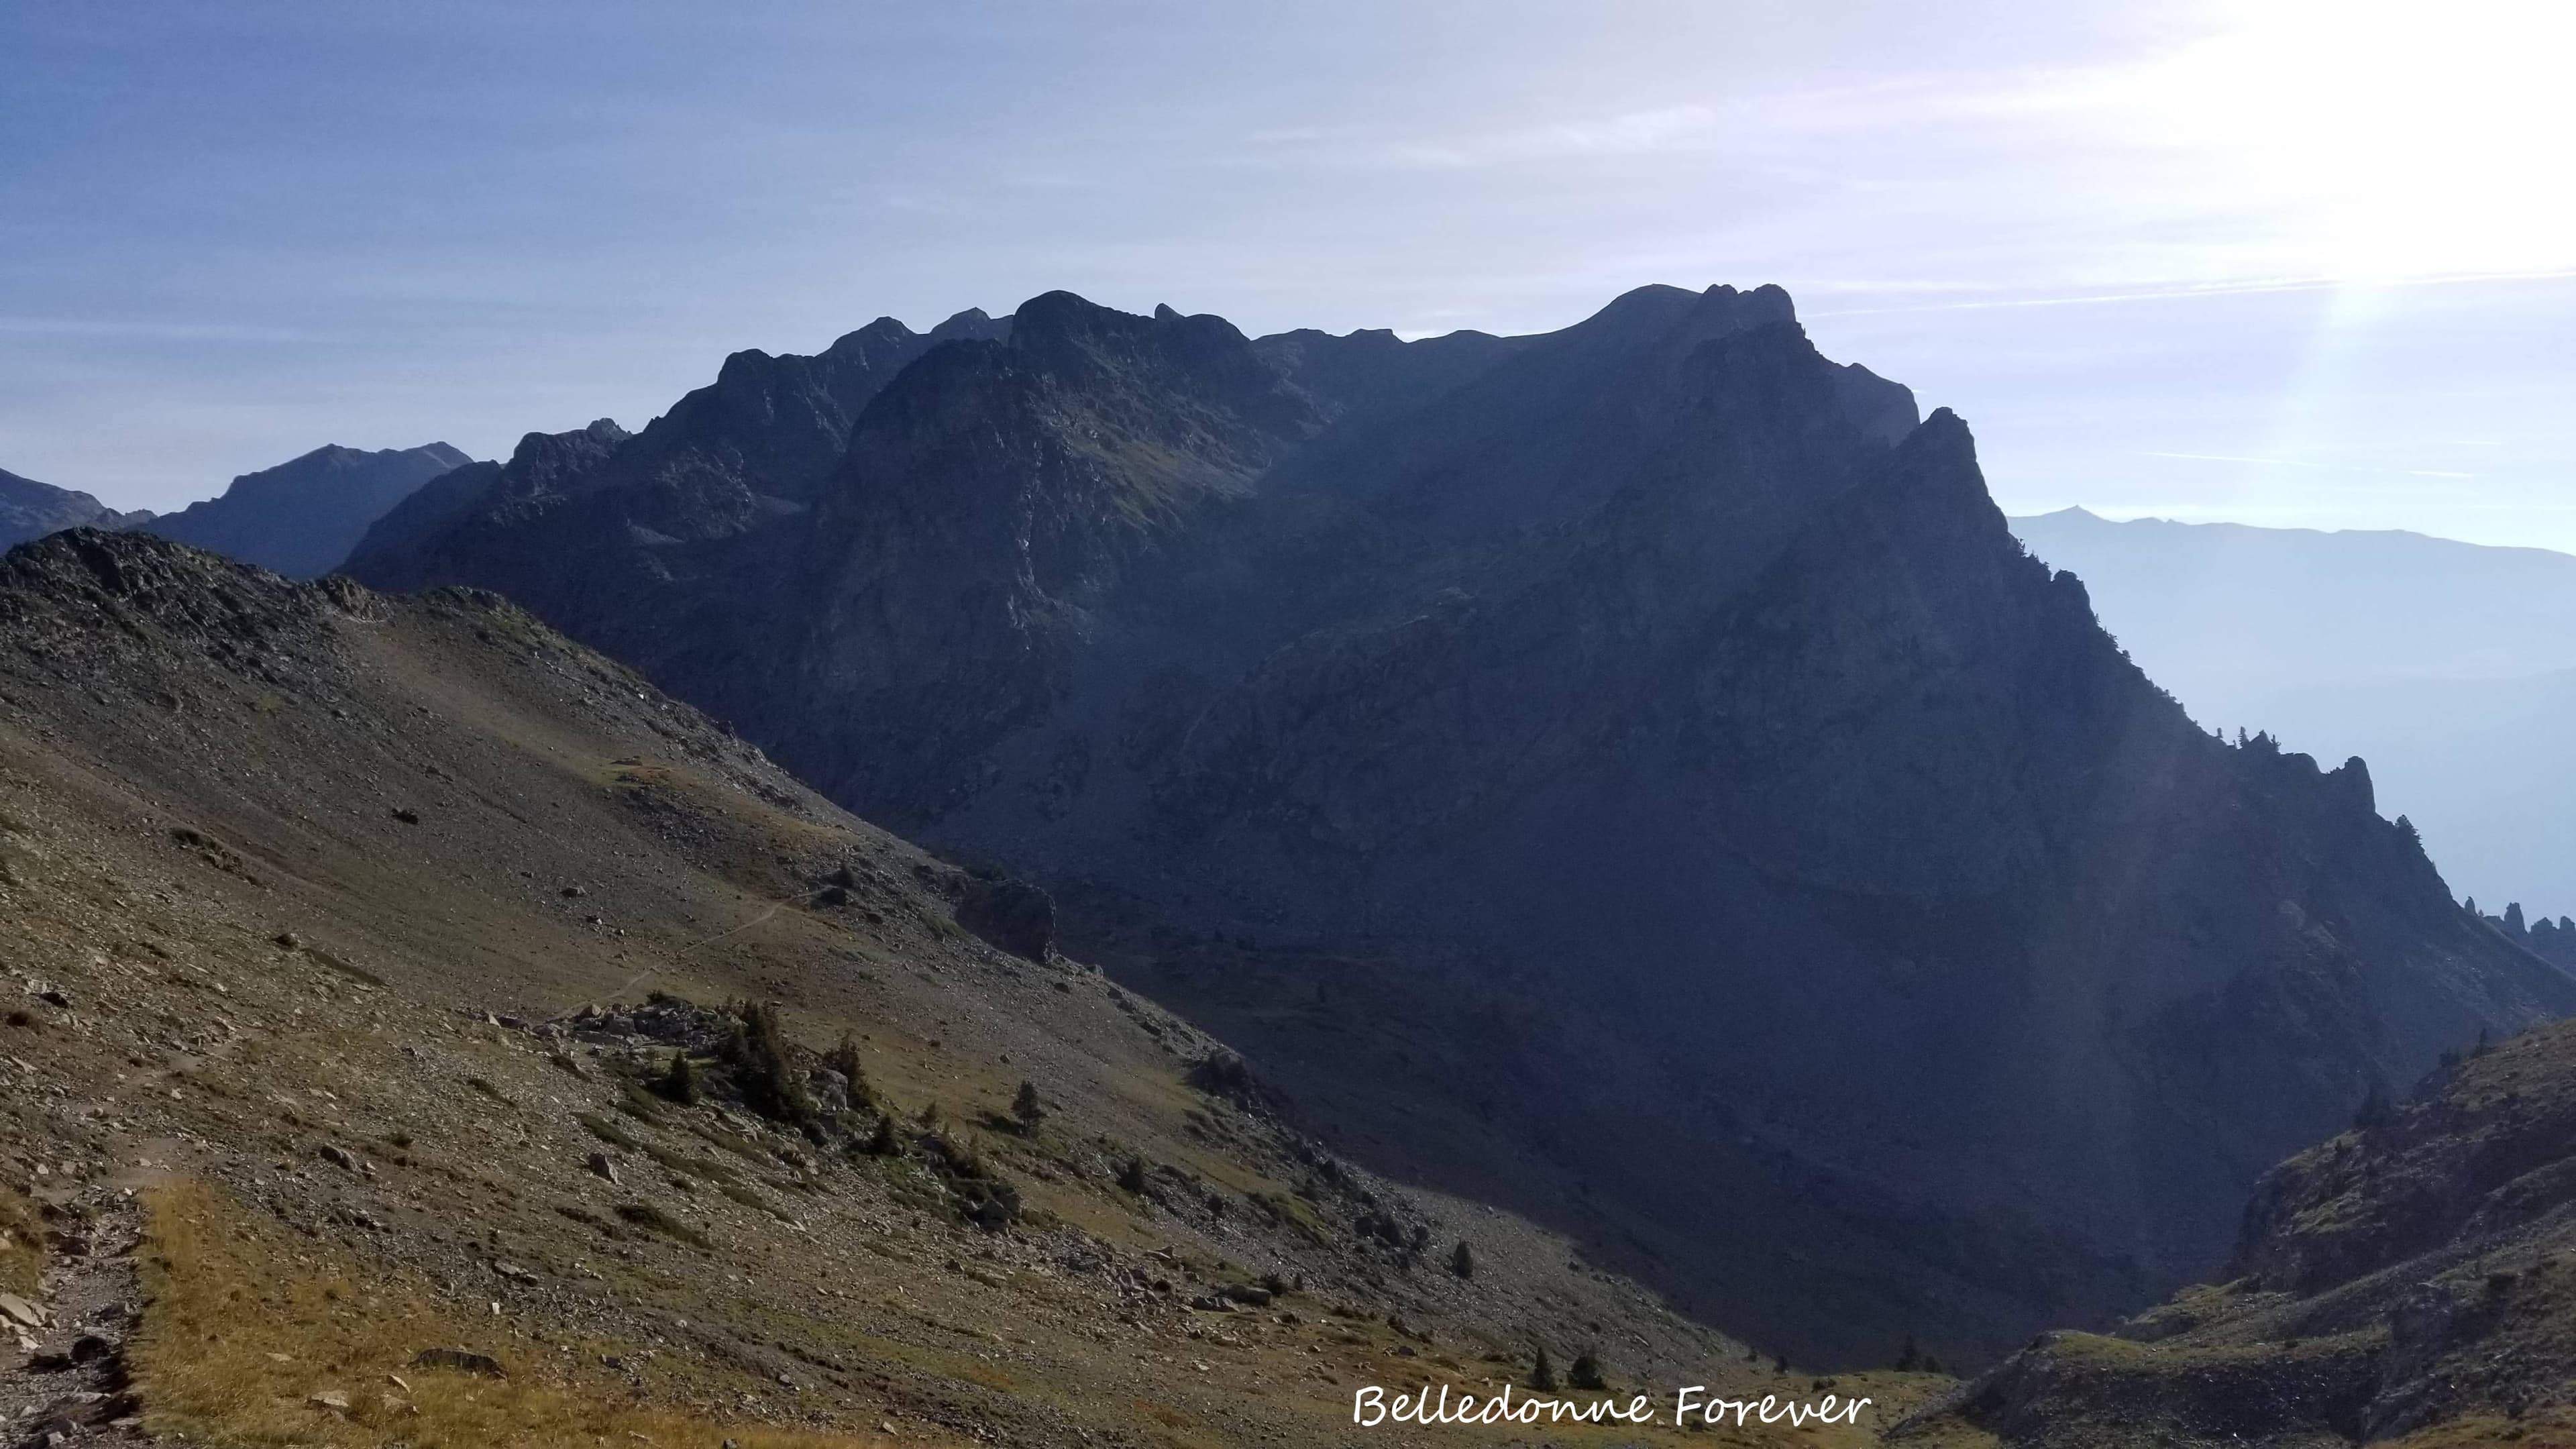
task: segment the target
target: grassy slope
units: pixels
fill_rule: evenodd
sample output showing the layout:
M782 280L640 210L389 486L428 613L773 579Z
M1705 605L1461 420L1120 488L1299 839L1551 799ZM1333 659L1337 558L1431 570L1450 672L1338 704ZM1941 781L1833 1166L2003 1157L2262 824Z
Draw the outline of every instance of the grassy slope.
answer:
M2250 1211L2232 1282L2190 1289L2110 1335L2056 1334L1967 1387L1954 1411L1926 1422L1926 1432L1984 1427L2017 1446L2341 1445L2358 1441L2416 1446L2576 1443L2576 1021L2539 1028L2431 1074L2409 1102L2286 1161L2265 1178Z
M139 1360L149 1411L196 1437L262 1443L368 1440L387 1371L413 1380L414 1443L489 1443L495 1404L387 1366L422 1346L472 1346L512 1365L511 1414L566 1438L622 1431L708 1443L752 1424L815 1435L1184 1444L1344 1437L1352 1385L1509 1378L1544 1341L1560 1363L1596 1346L1619 1385L1803 1389L1514 1218L1348 1173L1319 1185L1317 1148L1280 1121L1185 1084L1214 1042L1075 964L1004 956L956 927L957 872L838 812L687 710L496 601L445 595L414 602L289 587L147 540L125 540L116 577L77 599L18 570L0 675L0 934L13 992L63 991L0 1033L0 1168L52 1201L154 1163L153 1306ZM699 1001L772 999L803 1043L857 1034L869 1082L907 1119L930 1107L979 1146L1036 1212L1002 1233L957 1224L915 1161L860 1158L718 1107L621 1110L658 1054L549 1036L545 1021L656 989ZM1194 1313L1188 1297L1268 1272L1305 1285L1262 1312ZM252 1282L284 1308L220 1354L199 1332ZM1431 1230L1432 1262L1411 1264L1356 1231L1371 1211ZM1030 1079L1055 1110L1034 1137L976 1129ZM1942 1381L1888 1374L1837 1384L1900 1409ZM1146 1195L1115 1182L1131 1154L1155 1166ZM1473 1280L1438 1267L1459 1238L1475 1244ZM816 887L845 869L849 902L823 905ZM346 1419L303 1397L345 1391ZM593 1150L613 1159L616 1185L584 1166Z

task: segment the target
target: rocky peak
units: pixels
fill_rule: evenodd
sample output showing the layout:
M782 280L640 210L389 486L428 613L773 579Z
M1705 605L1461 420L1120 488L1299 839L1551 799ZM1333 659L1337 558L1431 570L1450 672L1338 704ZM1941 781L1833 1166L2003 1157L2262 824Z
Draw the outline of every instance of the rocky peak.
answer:
M992 318L980 308L967 308L944 320L927 334L934 344L951 341L972 340L998 341L1007 339L1013 327L1014 317Z
M633 435L611 419L601 418L580 429L554 434L532 432L523 436L505 467L508 493L515 498L532 499L573 490Z
M150 522L149 531L297 577L317 577L338 568L371 526L431 480L475 461L449 444L438 442L405 449L364 450L329 444L276 466L236 477L222 495Z

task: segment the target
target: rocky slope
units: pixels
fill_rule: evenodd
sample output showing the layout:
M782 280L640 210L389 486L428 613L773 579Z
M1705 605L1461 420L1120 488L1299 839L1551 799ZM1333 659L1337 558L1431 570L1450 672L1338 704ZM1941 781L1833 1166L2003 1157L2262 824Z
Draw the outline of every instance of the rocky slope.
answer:
M67 1445L143 1442L740 1444L775 1449L890 1441L1127 1445L1343 1441L1352 1387L1436 1380L1478 1390L1590 1352L1614 1385L1812 1392L1810 1380L1690 1321L1524 1220L1366 1172L1216 1041L1052 948L1044 894L941 862L846 815L688 708L489 594L383 598L337 579L304 586L149 537L72 532L0 561L0 1279L0 1408ZM1838 1383L1882 1408L1855 1431L1757 1434L1744 1442L1856 1445L1943 1380L1883 1373Z
M1640 289L1567 331L1528 339L1246 338L1219 318L1120 314L1059 292L1024 305L1007 333L925 348L857 407L828 476L752 463L760 451L677 411L641 435L539 438L451 522L357 563L374 582L497 587L735 725L836 799L936 846L1046 883L1078 948L1229 1038L1377 1166L1541 1217L1709 1315L1811 1356L1883 1363L1911 1332L1944 1355L1990 1355L2049 1323L2106 1321L2221 1257L2243 1192L2268 1163L2340 1122L2374 1085L2411 1080L2446 1048L2576 1008L2576 982L2460 912L2411 833L2377 816L2366 770L2206 736L2101 633L2082 584L2027 557L1985 494L1966 425L1810 345L1781 291ZM701 447L743 459L741 491L795 505L673 517L653 461Z
M303 579L336 571L371 525L432 480L475 461L443 442L413 448L366 451L329 444L280 465L235 478L222 495L150 521L149 532Z
M2443 1063L2403 1104L2373 1103L2350 1130L2279 1165L2257 1187L2225 1283L2191 1289L2108 1335L2051 1334L1907 1425L1898 1442L1977 1442L1974 1430L2029 1449L2120 1449L2125 1446L2576 1443L2576 1061L2576 1025L2557 1024Z
M151 518L149 512L121 513L106 507L90 494L54 487L0 469L0 549L70 527L114 529L129 527Z

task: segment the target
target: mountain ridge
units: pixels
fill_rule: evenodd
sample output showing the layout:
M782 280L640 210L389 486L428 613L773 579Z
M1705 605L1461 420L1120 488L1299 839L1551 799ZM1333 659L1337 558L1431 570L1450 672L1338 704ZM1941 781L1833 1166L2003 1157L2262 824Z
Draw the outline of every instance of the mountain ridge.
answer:
M0 469L0 550L64 529L76 527L127 528L148 521L154 516L146 510L123 514L106 506L90 494L45 484Z
M924 349L861 407L813 507L714 538L655 545L649 572L619 531L653 495L612 478L629 443L606 442L582 526L485 516L358 572L381 583L496 587L740 728L828 794L957 858L990 861L1054 890L1068 942L1222 1031L1389 1171L1418 1171L1562 1226L1688 1300L1826 1362L1885 1354L1909 1330L1953 1355L1989 1355L2043 1323L2109 1319L2223 1252L2243 1190L2270 1164L2454 1044L2576 1008L2576 982L2460 912L2413 836L2377 816L2368 770L2205 735L2099 631L2084 583L2029 559L1986 494L1965 423L1814 349L1779 288L1641 289L1563 333L1509 340L1248 339L1220 319L1120 314L1059 292L1023 307L1008 336ZM1484 1048L1440 1023L1466 1002L1506 1033ZM1768 1262L1709 1245L1731 1223L1777 1241ZM1330 1007L1346 990L1415 1045Z
M446 443L435 442L411 448L368 451L329 444L269 468L236 477L221 495L136 525L164 537L219 552L293 577L314 578L337 570L368 527L429 481L475 461Z

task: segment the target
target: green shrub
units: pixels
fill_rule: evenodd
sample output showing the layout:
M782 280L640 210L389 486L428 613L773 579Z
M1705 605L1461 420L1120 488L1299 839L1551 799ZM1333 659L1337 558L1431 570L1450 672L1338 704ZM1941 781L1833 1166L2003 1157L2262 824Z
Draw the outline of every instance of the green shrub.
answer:
M674 1050L668 1069L655 1081L655 1089L662 1097L682 1105L695 1105L703 1099L704 1091L699 1069L684 1048Z
M837 1044L824 1060L825 1065L846 1079L848 1086L848 1104L854 1111L870 1099L855 1035L845 1030Z
M734 1007L735 1023L724 1044L723 1055L749 1110L776 1121L800 1122L810 1115L811 1106L794 1066L794 1051L774 1008L766 1004L745 1001Z
M1607 1388L1596 1354L1588 1350L1577 1356L1569 1368L1567 1382L1570 1388L1581 1390L1599 1391Z
M882 1157L894 1156L900 1153L902 1146L894 1115L890 1112L879 1113L874 1131L863 1149L868 1155Z

